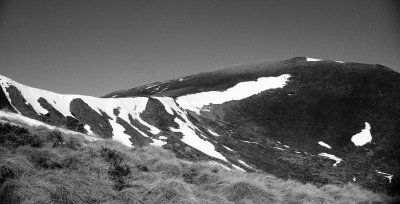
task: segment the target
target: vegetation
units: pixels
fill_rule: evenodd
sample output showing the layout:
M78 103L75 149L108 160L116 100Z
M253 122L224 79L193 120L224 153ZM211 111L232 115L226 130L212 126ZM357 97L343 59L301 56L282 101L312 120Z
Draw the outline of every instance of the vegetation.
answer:
M191 204L204 203L238 203L243 204L260 203L385 203L396 202L395 198L390 197L365 190L353 184L349 184L341 186L329 185L319 187L309 184L304 184L291 180L282 180L270 175L227 170L221 166L204 162L191 162L177 159L172 152L156 147L151 146L136 148L129 148L112 141L87 142L78 135L66 135L56 131L48 131L42 128L26 128L0 123L0 203L149 203L187 203Z

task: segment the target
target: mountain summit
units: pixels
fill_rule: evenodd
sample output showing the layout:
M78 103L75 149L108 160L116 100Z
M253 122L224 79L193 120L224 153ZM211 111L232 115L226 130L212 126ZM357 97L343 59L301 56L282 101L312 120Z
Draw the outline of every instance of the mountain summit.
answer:
M174 151L179 157L192 160L211 160L232 168L248 171L261 171L273 174L281 178L291 178L320 185L330 183L341 184L353 182L370 189L381 191L393 190L398 183L400 160L398 152L400 145L400 74L384 66L296 57L288 60L268 62L264 61L225 68L217 71L198 74L167 81L154 83L127 90L113 92L101 98L77 95L65 95L26 86L0 75L0 108L55 126L63 126L68 129L106 139L110 138L128 146L136 146L157 145Z

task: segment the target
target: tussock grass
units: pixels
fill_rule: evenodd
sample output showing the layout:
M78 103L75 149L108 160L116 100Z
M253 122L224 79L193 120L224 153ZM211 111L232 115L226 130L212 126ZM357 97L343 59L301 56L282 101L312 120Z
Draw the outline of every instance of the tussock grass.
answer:
M400 199L371 192L353 184L339 186L335 185L327 185L319 187L309 184L304 184L291 180L282 180L270 175L258 173L245 173L234 170L227 170L221 166L203 162L191 162L177 159L172 152L153 146L134 148L129 148L113 141L102 141L88 142L78 135L46 130L45 128L29 128L0 124L0 203L138 203L142 204L165 203L221 204L301 203L395 203Z

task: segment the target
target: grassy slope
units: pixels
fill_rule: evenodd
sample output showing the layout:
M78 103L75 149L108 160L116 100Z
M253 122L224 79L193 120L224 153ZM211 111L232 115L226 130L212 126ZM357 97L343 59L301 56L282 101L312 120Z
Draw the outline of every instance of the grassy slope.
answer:
M88 142L78 135L69 135L54 131L49 131L43 128L23 128L0 123L0 203L173 203L344 203L381 203L396 202L393 198L367 191L353 184L348 184L343 186L327 185L318 188L310 184L302 184L292 180L282 180L270 175L240 172L232 170L227 170L220 166L207 163L194 163L178 159L169 151L156 147L151 146L140 148L128 148L112 141L106 141Z

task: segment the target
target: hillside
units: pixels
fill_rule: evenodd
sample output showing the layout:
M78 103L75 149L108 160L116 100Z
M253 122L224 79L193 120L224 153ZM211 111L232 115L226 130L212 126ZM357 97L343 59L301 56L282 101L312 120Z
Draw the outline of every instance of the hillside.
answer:
M235 170L230 170L216 163L202 162L193 162L177 159L172 152L153 146L138 148L130 148L109 140L88 141L82 134L72 134L61 129L55 130L45 126L37 126L29 120L23 126L24 120L3 121L4 117L0 121L0 203L149 203L197 203L259 203L382 203L395 202L394 198L370 192L351 183L339 186L333 185L326 185L319 187L309 184L304 184L291 180L282 180L271 175L255 173L246 173Z
M5 108L33 119L104 139L112 139L130 147L160 146L175 153L178 158L194 161L215 161L229 168L250 172L262 172L271 174L282 179L294 179L303 183L311 183L319 187L328 184L344 185L351 182L377 192L398 194L400 159L398 152L400 141L399 135L400 131L400 74L384 66L297 57L283 61L261 62L239 65L211 72L194 75L111 93L101 98L86 96L59 94L26 86L5 77L0 77L0 108Z

